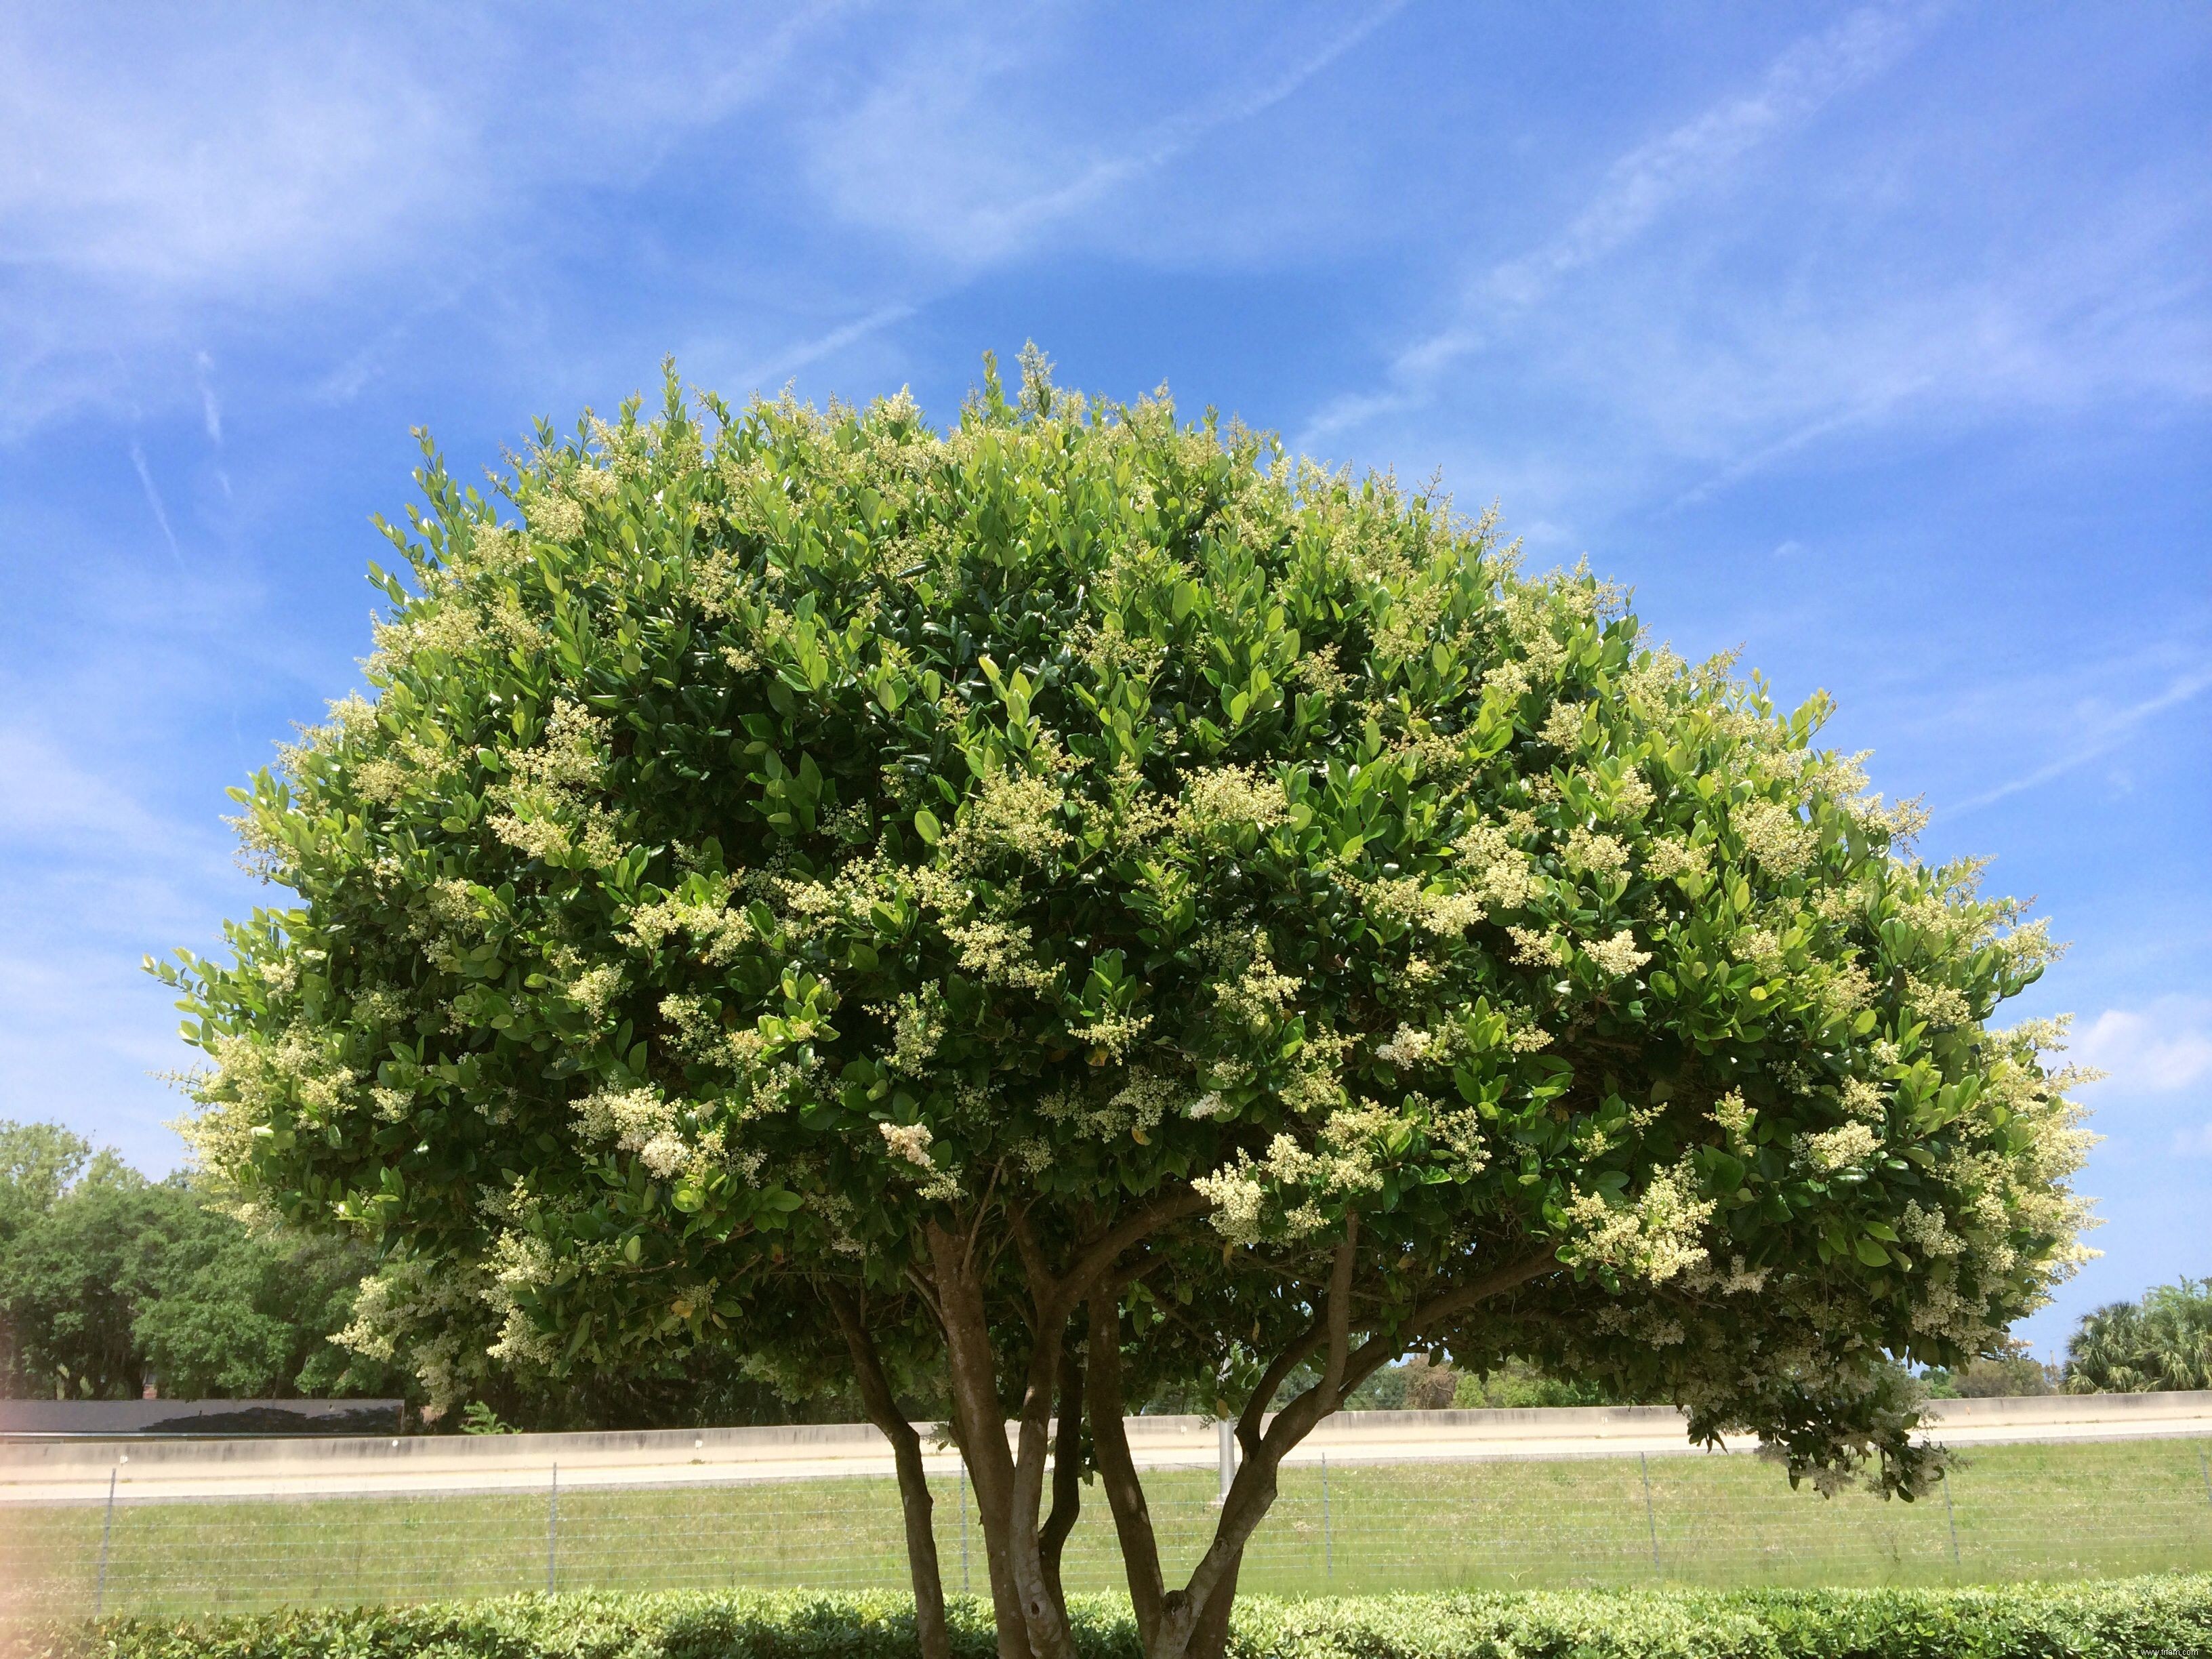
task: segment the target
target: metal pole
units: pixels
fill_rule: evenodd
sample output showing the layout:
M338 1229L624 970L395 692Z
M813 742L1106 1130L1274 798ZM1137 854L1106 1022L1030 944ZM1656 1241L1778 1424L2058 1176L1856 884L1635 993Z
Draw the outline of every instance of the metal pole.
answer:
M961 1589L963 1595L969 1592L969 1537L967 1485L963 1456L958 1465L959 1519L961 1563Z
M1224 1419L1218 1424L1218 1447L1219 1470L1219 1494L1217 1503L1225 1504L1233 1481L1236 1462L1236 1445L1233 1425Z
M2209 1503L2212 1503L2212 1456L2209 1456L2205 1447L2200 1443L2200 1466L2203 1470Z
M104 1518L96 1587L94 1618L96 1621L104 1616L105 1587L107 1577L112 1528L118 1470L112 1468L110 1486Z
M1333 1538L1331 1527L1329 1491L1327 1459L1325 1452L1321 1455L1322 1516L1323 1523L1325 1560L1325 1578L1333 1578Z
M1954 1568L1960 1565L1960 1550L1952 1494L1946 1469L1942 1472L1942 1478Z
M552 1466L549 1504L549 1525L546 1588L549 1595L556 1592L557 1569L558 1490L557 1461Z
M1639 1452L1639 1463L1647 1510L1647 1524L1650 1538L1652 1563L1656 1574L1662 1571L1656 1528L1656 1516L1649 1474L1647 1455Z

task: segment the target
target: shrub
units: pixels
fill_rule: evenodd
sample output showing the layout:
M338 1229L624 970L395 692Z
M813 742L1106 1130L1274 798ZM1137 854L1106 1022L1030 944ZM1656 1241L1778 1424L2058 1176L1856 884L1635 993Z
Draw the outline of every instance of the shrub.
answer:
M1304 1600L1248 1597L1239 1601L1227 1644L1231 1659L2144 1659L2212 1655L2212 1577L2178 1577L1942 1590L1637 1591L1448 1595ZM890 1594L679 1594L537 1597L403 1607L308 1610L200 1621L112 1620L21 1632L6 1650L32 1659L908 1659L915 1644L911 1600ZM1079 1659L1135 1659L1141 1648L1126 1601L1078 1596L1068 1609ZM952 1598L946 1611L956 1659L985 1659L995 1650L988 1604L980 1598Z

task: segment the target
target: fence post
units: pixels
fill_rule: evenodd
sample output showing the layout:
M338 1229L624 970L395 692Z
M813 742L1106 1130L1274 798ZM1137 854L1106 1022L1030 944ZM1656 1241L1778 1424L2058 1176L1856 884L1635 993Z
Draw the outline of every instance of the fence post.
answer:
M549 1496L549 1523L547 1563L547 1593L550 1595L556 1592L557 1568L558 1491L557 1461L551 1468L551 1480Z
M1324 1451L1321 1455L1322 1513L1324 1531L1325 1579L1333 1578L1333 1538L1331 1528L1329 1491L1327 1458Z
M1660 1555L1656 1530L1656 1517L1648 1468L1648 1455L1639 1452L1639 1463L1647 1510L1647 1524L1650 1539L1652 1564L1656 1574L1662 1572Z
M118 1470L112 1468L110 1487L104 1517L96 1583L94 1621L104 1616L105 1587L108 1571L110 1544Z
M1955 1568L1959 1566L1960 1561L1959 1543L1952 1493L1946 1468L1942 1474L1942 1478L1951 1547Z
M1233 1480L1236 1464L1236 1445L1233 1425L1225 1419L1218 1423L1218 1452L1219 1469L1219 1493L1217 1504L1225 1505Z
M2212 1456L2209 1456L2205 1446L2200 1442L2200 1467L2203 1471L2209 1504L2212 1504Z
M969 1593L969 1539L967 1485L963 1456L957 1464L961 1577L961 1592L964 1595Z

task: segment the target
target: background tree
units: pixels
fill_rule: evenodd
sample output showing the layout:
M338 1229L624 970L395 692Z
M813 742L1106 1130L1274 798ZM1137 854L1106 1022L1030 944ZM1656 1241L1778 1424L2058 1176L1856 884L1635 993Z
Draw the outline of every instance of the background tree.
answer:
M1091 1468L1115 1522L1148 1655L1218 1654L1245 1545L1273 1501L1281 1457L1380 1368L1415 1350L1486 1375L1514 1363L1689 1408L1693 1435L1757 1431L1802 1475L1912 1491L1933 1466L1893 1359L1952 1365L1994 1346L2075 1259L2077 1115L2042 1057L2056 1030L1989 1023L2051 954L2014 905L1976 895L1973 866L1925 867L1850 762L1811 746L1824 704L1778 716L1760 688L1651 647L1613 591L1581 572L1529 580L1492 531L1432 498L1297 464L1243 429L1060 392L1033 356L1012 398L994 376L941 435L902 397L857 410L684 403L540 437L503 489L510 520L428 460L369 684L241 796L246 842L297 902L232 928L231 957L172 969L213 1067L198 1083L202 1153L272 1213L374 1237L389 1264L364 1317L412 1338L428 1385L455 1398L480 1363L556 1376L726 1344L763 1376L821 1364L828 1331L859 1329L850 1363L937 1370L976 1493L1004 1655L1069 1654L1057 1556ZM1245 1455L1212 1542L1186 1583L1167 1584L1121 1423L1130 1403L1199 1389L1235 1418ZM933 1554L910 1536L929 1651Z
M1931 1398L1981 1398L2040 1396L2053 1394L2059 1370L2033 1358L2026 1343L2016 1340L2006 1343L2003 1353L1976 1358L1960 1369L1932 1368L1918 1379Z
M2176 1285L2154 1286L2137 1303L2116 1302L2086 1315L2069 1342L2063 1385L2069 1393L2130 1392L2212 1389L2212 1280L2182 1278Z
M0 1119L0 1248L3 1248L26 1229L43 1218L82 1171L93 1152L89 1143L62 1126L50 1123L21 1123Z
M184 1177L155 1182L57 1125L0 1123L0 1386L15 1397L137 1398L149 1374L170 1398L263 1398L380 1393L401 1385L406 1376L343 1351L328 1340L350 1320L356 1288L373 1261L359 1242L334 1237L251 1231Z

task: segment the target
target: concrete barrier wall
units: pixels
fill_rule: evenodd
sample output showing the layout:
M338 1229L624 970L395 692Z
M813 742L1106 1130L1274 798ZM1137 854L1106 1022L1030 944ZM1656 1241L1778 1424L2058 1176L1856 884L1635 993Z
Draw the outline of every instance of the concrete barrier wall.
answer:
M261 1439L13 1440L0 1442L0 1486L72 1482L120 1467L135 1483L181 1475L251 1482L260 1474L310 1480L319 1471L340 1485L354 1475L404 1484L410 1476L546 1468L556 1464L565 1471L743 1467L757 1474L834 1472L840 1464L862 1474L890 1468L890 1445L872 1425L856 1424L542 1434ZM1589 1407L1341 1413L1322 1423L1303 1445L1305 1453L1423 1455L1428 1449L1524 1444L1556 1453L1562 1448L1683 1444L1684 1416L1672 1407ZM2181 1431L2212 1433L2212 1391L1935 1401L1929 1411L1934 1432L1972 1439L2118 1437ZM1132 1449L1141 1462L1200 1463L1216 1455L1217 1427L1211 1419L1161 1415L1126 1420ZM950 1456L949 1439L927 1425L923 1437Z

